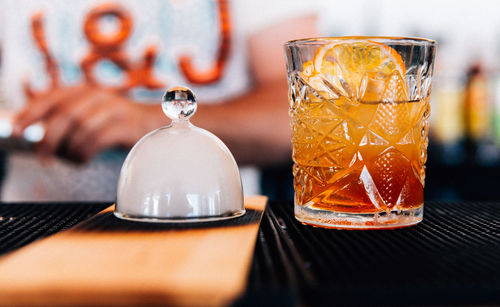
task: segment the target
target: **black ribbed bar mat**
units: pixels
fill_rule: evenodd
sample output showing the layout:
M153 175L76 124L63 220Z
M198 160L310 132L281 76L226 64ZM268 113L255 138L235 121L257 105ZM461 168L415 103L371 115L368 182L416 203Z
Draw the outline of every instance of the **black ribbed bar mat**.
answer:
M469 202L465 203L437 202L426 202L423 222L416 226L393 230L373 230L369 231L322 229L303 225L294 219L292 202L270 202L262 221L251 272L247 294L236 305L248 305L266 303L294 306L298 304L310 306L355 305L473 305L483 304L500 305L500 203Z
M77 203L74 202L70 203L18 203L0 204L0 255L21 247L36 240L50 235L62 230L72 227L81 221L90 217L110 206L112 203L93 203L85 202Z
M150 232L170 230L199 229L204 229L216 227L226 227L239 226L258 223L262 214L262 210L247 209L245 214L240 217L216 221L198 222L156 223L141 222L124 220L114 216L113 212L105 212L86 221L73 228L72 230L86 232L92 231L101 232L112 232L116 231L123 232Z

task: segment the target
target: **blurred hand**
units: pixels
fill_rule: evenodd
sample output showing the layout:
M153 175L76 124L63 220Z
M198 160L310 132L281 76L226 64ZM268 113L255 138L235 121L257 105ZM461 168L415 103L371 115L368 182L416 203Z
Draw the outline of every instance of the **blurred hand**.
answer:
M45 129L45 135L42 141L37 145L37 151L43 158L57 154L74 161L83 162L88 160L101 150L112 147L123 147L130 148L146 133L161 125L156 119L155 115L161 113L159 106L153 106L137 103L122 95L112 91L88 85L82 85L73 87L60 88L28 102L27 106L17 114L14 124L14 135L21 136L25 128L30 125L38 122L42 123Z

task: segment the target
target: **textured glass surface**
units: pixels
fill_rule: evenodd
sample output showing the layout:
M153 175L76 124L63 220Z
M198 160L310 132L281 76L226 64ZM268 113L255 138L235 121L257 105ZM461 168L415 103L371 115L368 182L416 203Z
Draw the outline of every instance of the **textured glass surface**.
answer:
M394 227L416 223L422 219L423 193L430 110L429 100L435 44L428 40L360 38L346 38L337 40L321 39L290 42L286 46L289 86L290 111L292 130L296 215L302 222L329 227L364 228ZM323 54L318 49L326 45L323 49L328 51ZM369 62L374 58L378 60L375 64Z

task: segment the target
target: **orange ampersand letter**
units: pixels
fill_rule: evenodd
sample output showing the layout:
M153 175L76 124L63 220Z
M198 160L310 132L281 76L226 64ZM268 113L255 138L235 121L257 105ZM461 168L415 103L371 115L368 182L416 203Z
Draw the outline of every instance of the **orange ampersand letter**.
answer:
M123 50L123 45L130 35L133 24L130 14L122 7L116 4L110 3L105 3L91 10L86 17L84 25L84 32L88 40L91 44L91 49L85 58L81 61L81 67L87 81L92 84L97 83L93 73L94 66L100 61L107 58L125 72L126 76L125 84L117 89L126 91L136 86L144 86L151 89L165 88L164 84L153 77L153 67L157 54L156 47L152 46L148 47L144 53L141 62L133 64ZM103 34L99 28L99 20L106 16L113 16L117 18L119 23L119 30L112 34Z
M195 68L192 62L192 58L189 56L180 56L179 63L180 68L187 80L194 84L205 84L214 82L220 79L222 75L228 59L231 47L231 26L229 8L228 0L218 0L219 21L220 25L219 30L221 38L215 64L209 69L204 71L200 71Z
M122 51L123 44L131 33L132 23L131 17L127 11L116 5L112 4L103 4L90 11L86 17L84 24L84 32L88 40L91 44L91 49L85 58L81 61L81 67L87 81L92 84L97 83L92 70L97 63L104 59L108 59L123 70L129 69L129 59ZM99 26L99 19L107 15L115 16L119 22L119 30L114 33L109 35L101 33Z

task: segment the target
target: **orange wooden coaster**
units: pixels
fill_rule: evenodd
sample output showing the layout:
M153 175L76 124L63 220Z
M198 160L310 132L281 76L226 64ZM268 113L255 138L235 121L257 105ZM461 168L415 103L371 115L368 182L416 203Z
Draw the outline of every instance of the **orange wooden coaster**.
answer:
M83 224L36 242L0 258L0 305L10 306L23 305L181 305L217 306L229 304L241 295L245 288L259 226L267 200L264 196L245 197L245 206L247 210L246 219L243 223L237 219L227 221L219 227L217 223L207 223L207 227L195 223L193 227L155 227L151 229L142 227L100 227L92 229L84 225L107 219L114 219L109 208Z

